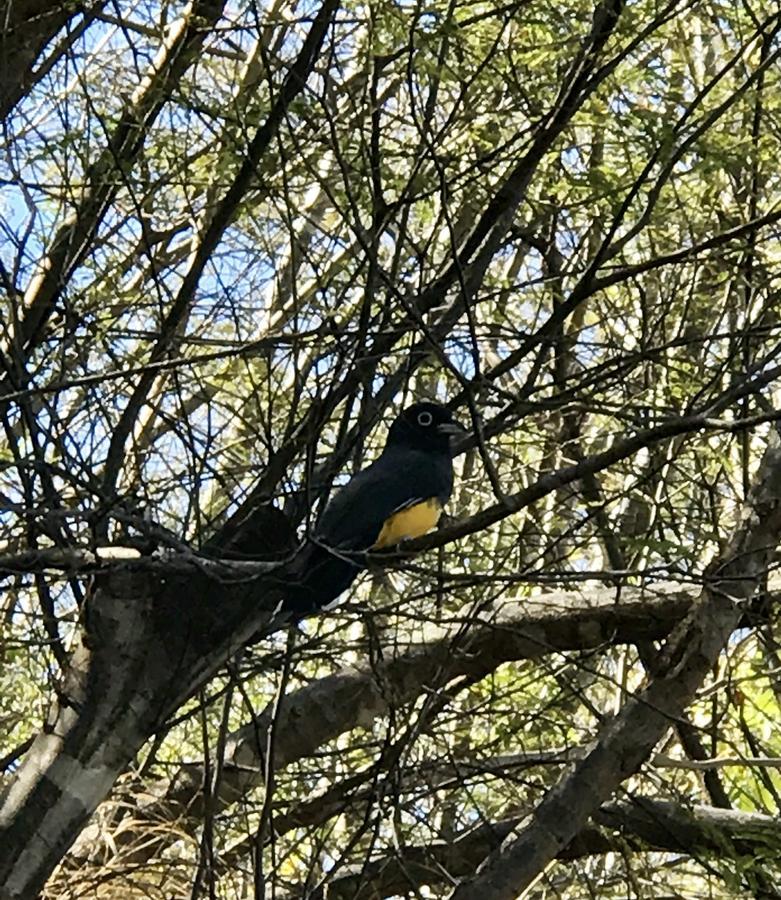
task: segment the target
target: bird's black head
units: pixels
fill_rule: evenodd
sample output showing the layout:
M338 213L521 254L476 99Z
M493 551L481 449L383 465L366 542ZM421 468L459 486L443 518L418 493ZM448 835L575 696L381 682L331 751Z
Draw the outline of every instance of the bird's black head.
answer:
M428 401L414 404L403 411L392 424L388 434L386 448L399 445L450 454L450 440L452 435L461 433L465 430L453 417L449 410L443 406Z

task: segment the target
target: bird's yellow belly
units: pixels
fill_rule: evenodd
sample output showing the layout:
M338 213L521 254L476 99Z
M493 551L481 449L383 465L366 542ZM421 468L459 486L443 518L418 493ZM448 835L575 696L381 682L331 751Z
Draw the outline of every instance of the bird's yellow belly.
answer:
M378 538L372 549L376 549L392 546L404 539L411 539L424 535L436 526L443 510L437 498L432 498L416 505L399 511L386 520Z

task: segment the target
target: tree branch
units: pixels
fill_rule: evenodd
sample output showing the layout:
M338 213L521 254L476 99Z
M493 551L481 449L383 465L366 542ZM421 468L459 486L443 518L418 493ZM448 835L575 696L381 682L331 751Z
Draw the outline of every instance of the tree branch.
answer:
M223 4L217 0L192 0L177 23L172 26L148 72L125 110L106 148L85 174L85 189L76 207L57 232L46 257L41 262L24 295L24 316L10 342L18 366L22 364L26 354L34 346L60 295L75 270L84 258L105 214L124 181L117 173L126 172L138 157L147 134L167 99L192 61L197 58L197 52L212 25L219 19ZM17 382L20 373L7 373L0 383L0 397L22 386Z
M34 70L35 64L46 47L71 20L82 12L88 23L105 4L105 0L91 3L53 3L49 0L16 0L4 5L0 30L0 120L6 119L15 107L40 77ZM68 47L67 41L54 52L60 54Z
M624 588L617 604L615 590L601 588L585 593L553 592L519 601L477 614L471 607L442 627L427 627L418 643L397 641L383 650L382 661L368 660L354 668L329 675L283 698L276 721L273 764L277 770L316 753L329 741L357 727L366 727L393 708L411 702L424 691L431 691L460 676L483 677L508 660L535 659L556 651L581 650L662 638L686 614L692 601L690 589L662 584L648 589ZM196 821L201 814L203 769L200 765L183 766L166 786L158 784L152 794L163 798L136 812L138 827L119 831L110 838L115 847L128 847L134 864L151 857L176 835L161 834L159 842L150 840L144 822L177 822L183 814ZM219 793L214 799L218 811L233 803L262 783L267 731L274 711L270 705L255 719L228 736ZM84 846L91 849L99 836L85 833Z
M569 860L615 851L621 853L653 850L727 859L775 857L781 847L781 826L775 817L702 806L684 807L673 803L638 797L630 802L606 805L597 811L594 826L584 827L568 844L557 851L556 859ZM433 840L421 845L405 846L392 853L378 855L331 880L318 891L306 896L324 900L358 900L404 894L426 885L449 885L473 871L490 853L495 852L525 817L521 814L481 824L450 841ZM289 900L300 895L292 893Z
M162 359L173 345L181 321L191 304L204 269L237 211L239 204L257 175L260 162L275 136L293 101L303 90L318 58L326 34L338 7L339 0L324 0L317 13L295 61L286 74L278 94L263 125L254 134L241 165L228 189L217 205L201 238L181 285L160 329L160 336L150 354L149 363L155 363ZM124 460L124 447L155 377L152 371L145 371L141 376L112 435L103 476L103 487L107 494L112 491Z
M618 716L604 727L586 757L548 793L532 815L525 819L511 844L492 856L484 867L452 893L453 900L477 900L482 897L511 900L530 885L550 861L576 836L599 806L649 757L654 747L689 704L740 619L742 603L751 598L769 565L781 534L781 440L774 429L735 535L719 559L710 567L700 599L670 639L651 681L625 704Z

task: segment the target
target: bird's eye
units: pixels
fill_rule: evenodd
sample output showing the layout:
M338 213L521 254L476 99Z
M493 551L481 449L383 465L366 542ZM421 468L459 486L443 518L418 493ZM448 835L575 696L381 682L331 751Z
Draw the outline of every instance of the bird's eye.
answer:
M418 424L423 427L427 427L431 425L433 420L432 413L425 411L418 413L417 420Z

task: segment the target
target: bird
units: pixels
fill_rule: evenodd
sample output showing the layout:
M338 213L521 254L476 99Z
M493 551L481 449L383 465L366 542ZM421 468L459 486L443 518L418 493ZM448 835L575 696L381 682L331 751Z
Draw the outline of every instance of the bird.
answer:
M297 620L328 607L347 590L366 564L360 557L363 552L391 547L404 540L422 536L436 526L453 489L452 436L466 432L445 406L431 402L418 402L403 410L391 424L383 451L373 463L356 473L329 501L314 531L293 561L284 608Z

